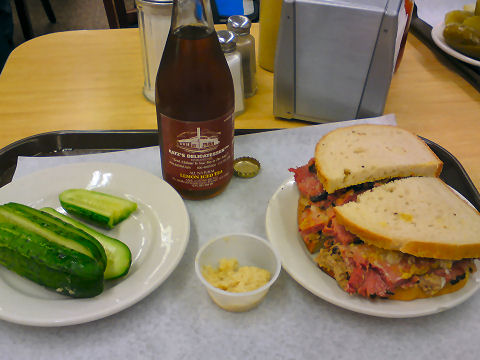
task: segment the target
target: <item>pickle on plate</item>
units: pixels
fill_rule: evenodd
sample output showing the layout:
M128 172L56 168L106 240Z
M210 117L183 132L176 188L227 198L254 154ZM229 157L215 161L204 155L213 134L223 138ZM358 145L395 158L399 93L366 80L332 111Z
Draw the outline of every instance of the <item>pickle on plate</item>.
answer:
M480 0L478 0L474 12L465 10L455 10L448 12L445 16L445 27L443 34L445 41L449 46L465 55L476 59L480 59L480 16L476 15L478 9L480 13Z
M446 26L447 25L452 24L452 23L461 24L468 18L472 16L473 16L473 12L462 10L454 10L447 13L444 20Z
M59 199L62 206L68 213L75 215L110 229L128 217L137 209L137 203L124 198L96 191L84 189L69 189L64 191L59 195Z

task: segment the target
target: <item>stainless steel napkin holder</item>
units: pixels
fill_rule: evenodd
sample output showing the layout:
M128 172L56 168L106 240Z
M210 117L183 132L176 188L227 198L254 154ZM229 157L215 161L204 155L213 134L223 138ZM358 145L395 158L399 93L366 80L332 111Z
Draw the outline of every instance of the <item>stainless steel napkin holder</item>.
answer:
M282 11L275 58L274 87L274 115L282 118L306 120L320 123L378 116L383 113L386 99L408 17L405 11L405 0L283 0Z

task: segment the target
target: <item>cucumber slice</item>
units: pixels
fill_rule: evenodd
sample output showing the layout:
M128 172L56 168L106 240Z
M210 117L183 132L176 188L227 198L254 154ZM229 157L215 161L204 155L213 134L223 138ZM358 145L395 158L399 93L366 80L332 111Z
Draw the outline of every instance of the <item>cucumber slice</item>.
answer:
M0 222L13 224L20 228L33 232L61 246L69 248L88 256L98 262L102 269L105 269L107 261L106 255L103 247L95 238L73 226L64 222L57 218L28 206L12 202L0 206Z
M105 250L107 258L107 265L104 274L104 279L113 279L118 278L127 274L131 265L131 252L127 245L116 239L99 232L84 224L76 220L58 212L52 208L43 208L40 210L60 219L61 220L74 226L94 237L101 243Z
M103 269L98 261L84 254L51 241L40 235L11 223L0 223L0 264L22 276L65 295L77 298L92 297L100 294L103 290Z
M69 189L60 194L59 199L62 206L68 213L81 217L111 229L117 224L127 218L132 212L136 210L137 206L135 202L115 196L95 191L83 189Z

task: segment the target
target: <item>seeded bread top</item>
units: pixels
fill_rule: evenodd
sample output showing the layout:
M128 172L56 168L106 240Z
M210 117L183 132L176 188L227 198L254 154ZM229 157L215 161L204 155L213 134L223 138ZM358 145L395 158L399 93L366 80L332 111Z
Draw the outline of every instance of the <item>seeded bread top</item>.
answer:
M336 217L339 223L345 226L347 230L353 233L369 244L382 248L392 250L398 250L415 256L451 260L480 257L480 213L461 198L449 187L438 178L428 177L411 177L393 181L374 188L360 195L357 200L335 208Z
M332 193L339 189L358 184L390 178L413 176L439 176L443 164L434 153L420 138L406 130L394 126L384 125L357 125L349 127L339 128L325 135L316 145L315 156L317 175L328 193Z

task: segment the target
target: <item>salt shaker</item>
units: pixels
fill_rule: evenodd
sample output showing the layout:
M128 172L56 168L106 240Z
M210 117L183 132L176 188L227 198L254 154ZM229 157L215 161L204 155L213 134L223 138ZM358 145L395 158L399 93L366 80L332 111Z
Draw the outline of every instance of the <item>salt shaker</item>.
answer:
M173 2L172 0L136 0L136 5L138 12L138 18L142 52L144 73L144 83L143 92L145 97L150 101L155 103L155 84L157 72L170 27Z
M230 69L234 85L235 99L235 105L234 116L241 114L244 110L244 89L242 65L241 60L241 56L238 50L236 50L236 36L233 32L226 30L217 31L218 38Z
M242 59L242 67L244 83L244 97L247 98L252 96L256 93L257 87L255 76L256 72L255 40L256 39L250 34L251 22L248 17L241 15L233 15L228 18L227 25L227 29L234 32L237 37L236 45Z

